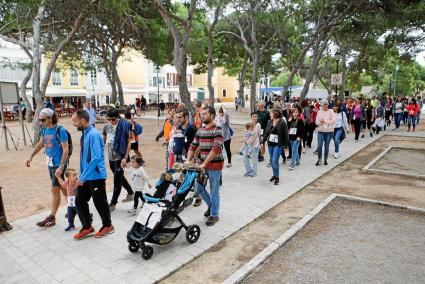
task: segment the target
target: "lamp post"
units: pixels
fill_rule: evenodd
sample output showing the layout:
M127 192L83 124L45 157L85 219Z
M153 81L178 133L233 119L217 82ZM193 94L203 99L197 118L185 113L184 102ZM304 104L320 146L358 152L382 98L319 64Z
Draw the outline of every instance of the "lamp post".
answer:
M157 73L157 95L158 111L157 115L158 125L159 125L160 110L159 93L159 73L160 67L157 65L156 69Z
M396 65L395 69L394 82L394 98L396 95L396 88L397 78L397 74L399 70L399 65Z
M338 50L335 54L336 68L336 72L338 75L339 71L339 62L342 58L342 55ZM338 85L335 86L336 90L336 98L338 98Z

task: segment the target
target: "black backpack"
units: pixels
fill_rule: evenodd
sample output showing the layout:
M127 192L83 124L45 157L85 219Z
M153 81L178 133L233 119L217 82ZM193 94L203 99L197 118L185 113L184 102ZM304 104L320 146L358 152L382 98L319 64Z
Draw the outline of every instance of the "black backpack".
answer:
M60 144L60 131L62 128L66 131L68 138L68 160L69 160L72 154L73 150L72 138L71 135L68 130L63 127L64 126L58 125L56 129L56 135L57 143ZM42 134L44 138L44 134L45 130L46 129L42 128Z

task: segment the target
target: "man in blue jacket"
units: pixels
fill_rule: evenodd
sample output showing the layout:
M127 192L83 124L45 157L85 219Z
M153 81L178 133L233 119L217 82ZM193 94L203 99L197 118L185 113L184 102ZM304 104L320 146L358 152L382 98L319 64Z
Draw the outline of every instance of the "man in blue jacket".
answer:
M75 203L79 218L82 224L82 228L78 234L74 235L74 238L80 240L92 235L95 231L93 227L88 203L91 197L93 197L93 202L102 220L102 228L94 235L98 239L114 232L114 228L111 222L111 216L107 200L106 190L106 186L105 182L107 177L107 173L104 161L104 145L101 136L94 127L90 125L90 116L85 110L79 110L72 115L72 122L75 127L82 132L81 140L80 165L80 183L77 189Z

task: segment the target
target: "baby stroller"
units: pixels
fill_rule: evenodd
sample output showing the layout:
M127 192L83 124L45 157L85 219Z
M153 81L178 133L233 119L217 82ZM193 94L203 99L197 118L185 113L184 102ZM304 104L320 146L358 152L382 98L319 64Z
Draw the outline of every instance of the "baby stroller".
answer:
M202 183L206 183L207 178L203 170L196 165L175 165L177 172L170 171L162 175L156 186L156 191L154 195L144 194L146 202L131 229L127 234L128 248L130 252L134 253L141 249L143 258L147 260L151 258L153 254L153 247L144 243L163 245L169 244L176 238L182 228L186 229L186 240L190 243L194 243L199 239L201 231L199 225L186 225L184 221L177 215L182 212L184 208L192 204L193 197L186 199L186 196L193 187L196 180Z

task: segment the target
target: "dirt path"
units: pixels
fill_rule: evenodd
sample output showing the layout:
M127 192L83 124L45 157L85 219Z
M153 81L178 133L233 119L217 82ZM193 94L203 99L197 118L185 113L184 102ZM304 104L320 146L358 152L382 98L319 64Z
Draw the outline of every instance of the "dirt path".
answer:
M425 208L425 185L423 180L394 175L370 174L362 172L362 168L371 160L389 146L401 146L425 149L424 138L411 138L392 136L385 136L306 187L290 198L275 207L258 219L215 246L195 260L165 279L160 283L178 283L182 282L197 283L218 283L224 280L247 262L288 229L332 193L338 193L351 195L407 205Z
M425 214L392 207L346 200L333 200L321 213L277 251L263 264L256 269L242 283L250 284L259 283L393 283L421 283L425 277L425 271L422 265L425 261Z
M11 221L45 211L50 209L51 200L50 189L51 184L48 174L44 156L41 151L34 159L30 168L25 167L25 163L32 151L31 146L24 147L19 125L17 122L8 122L7 124L12 133L16 142L20 143L17 151L14 150L6 151L4 147L3 141L0 141L0 184L3 188L2 193L6 212L8 220ZM144 159L147 163L146 170L152 179L160 176L165 166L165 148L161 146L161 142L157 144L154 139L163 123L163 120L158 124L157 120L137 119L143 126L141 150ZM70 118L60 118L60 123L71 132L74 147L74 151L70 161L70 167L79 169L80 133L72 126ZM232 153L236 155L239 150L242 142L242 125L233 125L234 133L231 145ZM111 192L113 184L112 174L107 163L108 175L107 190ZM100 132L103 128L104 124L99 123L95 126ZM64 198L61 205L66 205ZM105 157L107 160L107 153L105 150ZM27 127L31 130L30 126Z

